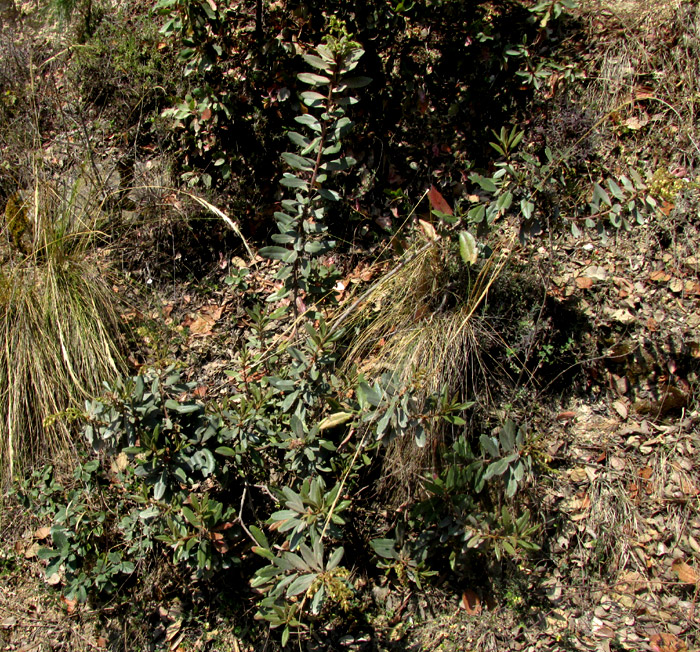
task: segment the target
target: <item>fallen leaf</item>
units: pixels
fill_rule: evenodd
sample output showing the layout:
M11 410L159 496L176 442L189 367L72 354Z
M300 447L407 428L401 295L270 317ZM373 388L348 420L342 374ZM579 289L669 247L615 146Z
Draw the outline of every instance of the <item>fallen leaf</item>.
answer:
M60 576L58 572L56 572L46 579L46 581L49 585L54 586L60 584L61 580Z
M622 571L618 577L618 581L615 586L616 591L619 593L637 593L645 591L648 587L648 581L642 574L636 571Z
M588 277L580 276L575 279L576 284L579 289L588 289L592 287L593 283L593 279Z
M635 91L634 95L634 99L637 100L653 99L655 96L651 88L647 87L642 87Z
M110 470L114 473L118 473L124 471L129 465L129 461L128 456L122 452L115 457L110 466Z
M461 608L465 610L470 615L477 615L481 613L482 607L479 596L471 589L467 589L463 592L460 604Z
M11 616L6 618L0 623L0 627L2 627L2 629L12 629L17 623L17 621L15 617Z
M208 387L204 385L200 385L193 390L192 394L196 397L202 399L205 397L208 391Z
M572 469L568 472L570 479L574 482L584 482L588 480L588 475L585 468L581 467L576 468Z
M643 479L647 480L651 478L653 474L653 470L651 466L646 466L644 467L638 471L638 476Z
M612 312L610 316L613 320L624 324L628 324L632 322L636 319L627 309L617 309Z
M681 582L688 584L700 585L700 577L695 569L689 565L684 561L680 559L675 559L672 565L672 569L676 574Z
M626 462L624 458L615 456L611 456L610 460L610 464L613 469L620 471L624 469L626 465Z
M669 288L672 292L676 293L680 293L684 289L684 284L682 280L677 278L672 278L669 284Z
M207 336L212 334L212 329L217 321L208 315L201 315L194 318L183 320L183 325L189 327L190 334L202 336Z
M576 417L576 412L572 411L565 411L560 413L556 416L556 420L559 421L568 421Z
M672 634L666 633L652 635L649 641L650 648L655 652L684 652L688 649L685 643Z
M572 500L570 505L572 510L576 510L577 511L582 510L586 510L590 507L591 503L590 498L586 493L582 495L577 497Z
M165 637L167 642L172 642L175 637L179 634L182 627L182 620L176 620L169 625L166 630L166 635Z
M51 533L51 527L43 527L37 529L34 533L34 538L38 540L42 540L48 538Z
M223 535L219 533L214 533L212 536L213 540L213 544L218 553L223 555L229 552L229 548L227 542L223 539Z
M75 612L78 602L75 598L71 599L64 596L62 596L61 599L66 606L66 611L70 614Z
M627 419L628 415L628 409L625 403L621 400L617 400L613 403L613 407L615 410L623 420Z
M700 283L693 281L686 281L684 288L684 292L687 294L700 294Z
M585 270L583 275L594 280L603 281L607 279L608 273L604 267L600 266L590 266Z
M649 280L657 282L665 282L671 280L671 274L662 269L656 270L649 275Z
M663 200L662 204L660 208L661 212L666 216L669 216L675 207L675 203L664 200Z
M696 256L689 256L683 263L692 270L696 272L700 272L700 257Z
M599 637L604 638L614 638L615 634L614 630L610 626L606 625L603 621L596 617L592 618L592 633Z
M645 113L640 116L632 116L623 122L622 124L629 129L634 131L639 130L646 126L649 122L649 116Z

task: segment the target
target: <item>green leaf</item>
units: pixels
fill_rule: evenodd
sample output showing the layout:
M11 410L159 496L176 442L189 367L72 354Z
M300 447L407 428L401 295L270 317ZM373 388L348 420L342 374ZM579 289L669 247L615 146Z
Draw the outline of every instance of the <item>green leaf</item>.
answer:
M325 95L322 94L315 91L305 91L300 94L303 102L305 105L313 108L324 107L324 103L327 99Z
M522 199L520 204L521 212L523 216L528 221L532 216L535 207L534 203L528 200Z
M490 437L486 435L481 435L480 439L480 443L483 450L489 457L494 458L499 457L499 447L498 443L495 439Z
M293 553L288 552L284 554L284 559L291 564L292 567L298 570L303 572L307 572L311 570L311 566L299 556Z
M427 433L422 423L418 423L415 427L414 436L414 442L418 448L424 448L427 442Z
M334 551L330 557L326 566L326 570L332 570L337 567L341 560L344 554L344 548L340 547Z
M467 215L469 220L475 223L479 223L483 221L486 212L486 208L484 204L480 204L470 209Z
M492 463L488 466L484 475L484 480L488 480L493 477L503 475L507 471L509 467L509 463L507 458L504 458Z
M333 70L334 64L323 59L315 55L311 54L303 54L302 57L306 63L316 68L325 72L330 75Z
M373 81L372 78L365 76L357 76L344 79L338 86L334 88L334 92L343 92L347 89L353 89L360 88L364 87L368 85Z
M612 178L608 178L607 184L609 188L611 193L616 199L620 201L624 201L624 194L622 190L616 182Z
M516 553L514 548L510 542L506 539L505 538L502 542L503 549L511 556L515 556Z
M323 129L321 124L318 119L314 116L308 113L300 116L295 116L295 121L300 124L306 125L316 132L321 133Z
M308 189L308 182L296 176L289 173L284 173L280 181L280 184L286 187L293 188L298 188L307 191Z
M370 544L375 553L380 557L386 559L397 559L398 555L395 549L395 540L383 538L381 539L375 539L370 541Z
M496 143L492 142L489 142L489 145L494 149L502 156L506 156L505 152L501 147L501 146Z
M37 557L43 560L47 560L61 557L61 554L57 551L50 548L42 547L37 550Z
M497 202L497 206L500 212L504 212L508 210L512 204L513 195L509 190L507 192L499 196Z
M333 201L339 201L341 198L338 192L322 188L319 188L318 191L319 195L325 199Z
M327 250L328 249L327 242L312 241L308 242L304 246L304 251L309 254L314 255Z
M475 182L485 191L491 193L495 193L498 191L498 187L491 178L485 177L481 175L477 174L472 174L470 178L473 182Z
M144 520L148 520L155 517L159 515L160 513L159 509L155 505L145 509L139 512L139 519Z
M166 485L164 481L164 474L161 474L160 478L154 485L153 489L154 495L154 499L158 500L162 499L165 493L166 489Z
M364 408L367 404L378 407L382 400L382 395L377 389L370 386L365 382L361 382L358 386L356 391L360 405Z
M350 420L354 417L354 413L348 412L337 412L325 418L319 423L318 427L320 431L335 427L343 424Z
M198 518L197 518L192 510L186 506L182 506L182 512L185 518L191 525L195 527L199 527L200 523Z
M646 185L637 170L632 167L629 171L631 177L637 190L642 190L646 188Z
M270 549L269 543L263 531L258 527L254 525L250 525L249 528L250 531L256 541L261 547Z
M193 455L191 459L195 467L200 469L205 477L211 475L214 471L216 464L215 459L211 451L207 448L202 448Z
M506 452L511 452L514 448L515 444L516 428L515 424L511 419L507 419L504 425L499 432L499 437L501 445Z
M476 263L478 256L478 250L476 241L473 235L467 231L462 231L459 235L459 245L460 255L464 263L468 265L472 265Z
M307 138L297 132L291 131L286 133L291 142L296 145L299 147L304 148L308 147L311 141Z
M512 470L513 477L515 481L519 483L523 480L525 470L525 466L522 460L516 464Z
M593 202L596 202L596 200L601 200L610 207L613 205L608 194L598 183L595 183L593 187Z
M277 377L266 377L267 381L275 388L281 391L285 391L285 392L293 390L295 387L295 380L282 379Z
M330 83L330 78L326 76L321 75L314 73L300 73L296 76L301 82L315 86L326 85Z
M293 168L307 171L309 170L313 170L315 163L310 159L291 152L284 152L281 156L285 162Z
M186 414L196 412L202 410L202 408L199 404L192 402L181 403L172 399L167 399L164 404L166 409L172 410L180 414Z
M278 260L285 261L288 257L290 250L283 247L272 246L268 246L260 249L258 253L262 256L274 260Z

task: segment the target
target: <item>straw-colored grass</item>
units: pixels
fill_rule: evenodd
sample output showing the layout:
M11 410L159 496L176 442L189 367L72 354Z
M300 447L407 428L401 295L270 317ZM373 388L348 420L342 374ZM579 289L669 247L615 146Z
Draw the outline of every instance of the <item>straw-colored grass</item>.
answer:
M85 398L98 391L104 381L114 377L123 366L119 351L120 321L116 297L111 288L107 264L97 254L96 212L89 202L77 202L74 197L61 197L38 185L32 199L25 203L32 227L30 252L21 253L5 242L6 255L0 271L0 334L2 345L0 354L0 479L3 484L35 462L50 460L56 462L69 460L75 448L67 409L80 409Z
M494 255L479 269L466 270L457 256L438 242L409 255L398 271L390 272L377 282L348 320L358 333L346 357L347 370L356 364L365 376L376 377L386 370L396 372L405 386L411 387L420 401L447 388L448 394L470 401L477 396L487 401L496 374L482 354L499 339L481 313L490 289L507 262L507 255ZM396 439L389 447L385 475L388 485L404 496L416 477L438 465L439 450L445 430L436 425L428 435L427 446L417 448L411 436Z

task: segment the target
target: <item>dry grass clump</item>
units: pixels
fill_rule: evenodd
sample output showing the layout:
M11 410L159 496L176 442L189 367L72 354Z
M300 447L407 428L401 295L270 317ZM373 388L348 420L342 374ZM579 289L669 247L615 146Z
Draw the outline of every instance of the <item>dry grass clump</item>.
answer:
M488 399L494 380L494 371L483 355L499 338L480 313L490 288L503 269L507 259L505 255L492 257L479 269L467 269L443 241L407 253L404 262L377 282L350 319L357 333L346 356L346 369L359 364L357 371L372 379L387 371L395 373L403 386L411 388L420 404L430 396L444 391L463 400ZM438 463L439 445L445 436L443 430L436 425L428 435L427 445L419 449L411 437L399 438L390 444L385 465L386 481L400 494L409 488L417 474L423 474Z
M110 379L123 367L119 346L120 320L117 308L118 302L111 288L106 263L96 254L97 230L94 216L79 210L77 204L56 195L45 184L36 186L31 208L25 201L23 216L25 224L20 234L7 210L2 232L5 254L0 271L0 333L2 344L0 356L0 480L5 482L39 459L51 458L57 461L74 448L66 409L80 407L84 398L99 390L103 381Z

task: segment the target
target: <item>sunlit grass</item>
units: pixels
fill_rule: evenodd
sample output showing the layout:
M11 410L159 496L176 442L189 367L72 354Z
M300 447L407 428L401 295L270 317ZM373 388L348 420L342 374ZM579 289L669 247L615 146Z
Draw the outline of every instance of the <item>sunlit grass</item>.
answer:
M75 449L69 415L71 408L80 409L84 399L99 390L103 381L113 378L123 366L119 348L120 319L117 308L118 300L110 285L108 264L98 255L99 232L97 226L99 211L88 202L78 201L74 193L68 198L59 197L47 187L37 186L28 207L31 226L29 253L11 252L0 269L0 333L2 340L0 359L0 476L4 482L21 473L29 465L42 460L67 461Z
M506 265L507 255L494 255L479 267L466 269L458 256L443 244L438 243L407 255L407 262L395 273L389 273L377 282L369 295L348 320L356 334L346 357L346 372L353 368L371 379L388 370L396 374L404 386L412 390L420 402L444 391L463 400L472 400L477 394L486 401L496 375L482 355L497 342L498 336L481 313L491 287ZM444 439L444 429L434 424L424 448L417 448L410 436L391 443L385 465L386 480L403 494L419 475L436 466L439 446Z

